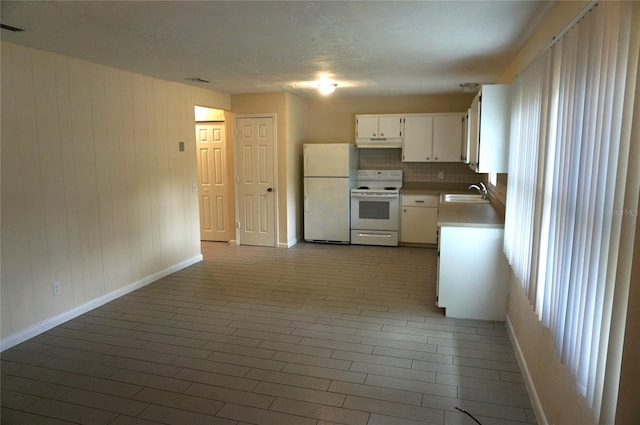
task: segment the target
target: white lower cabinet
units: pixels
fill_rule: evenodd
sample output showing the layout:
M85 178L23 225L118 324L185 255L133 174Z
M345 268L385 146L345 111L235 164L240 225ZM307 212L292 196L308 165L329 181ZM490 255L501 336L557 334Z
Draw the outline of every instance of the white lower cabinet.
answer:
M505 321L507 305L507 287L509 276L509 269L503 250L503 228L445 226L440 228L438 268L437 273L437 305L445 310L446 317L499 321Z
M399 241L405 243L437 244L437 231L438 209L439 196L436 194L426 194L424 195L402 195L402 205L400 223L400 234Z

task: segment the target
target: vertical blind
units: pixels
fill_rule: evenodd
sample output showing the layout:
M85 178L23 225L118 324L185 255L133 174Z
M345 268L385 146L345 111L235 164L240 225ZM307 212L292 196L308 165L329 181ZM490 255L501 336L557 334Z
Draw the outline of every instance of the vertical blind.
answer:
M616 244L620 236L611 230L615 217L614 192L619 177L618 170L627 168L619 154L631 20L630 4L626 2L605 2L596 6L524 71L515 82L512 116L511 145L505 227L505 254L544 326L548 327L553 336L558 354L576 378L578 392L584 396L598 421L601 403L614 281L607 279L610 247Z

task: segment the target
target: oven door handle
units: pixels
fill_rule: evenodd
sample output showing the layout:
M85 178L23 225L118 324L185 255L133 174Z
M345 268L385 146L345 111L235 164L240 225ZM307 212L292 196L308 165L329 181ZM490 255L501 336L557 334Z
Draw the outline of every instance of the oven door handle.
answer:
M379 198L390 199L394 199L399 198L399 194L368 194L352 193L351 196L352 198L371 199Z
M386 239L391 238L392 235L390 234L369 233L363 233L359 232L358 231L357 236L362 237L385 238Z

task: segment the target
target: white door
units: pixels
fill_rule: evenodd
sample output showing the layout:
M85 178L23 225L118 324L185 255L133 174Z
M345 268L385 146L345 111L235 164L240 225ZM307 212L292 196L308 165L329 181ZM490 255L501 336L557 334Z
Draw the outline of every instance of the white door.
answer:
M225 127L225 123L196 124L197 161L199 192L200 228L201 240L210 241L228 241L228 209L226 192L227 188L226 180Z
M273 118L261 118L243 117L237 119L237 151L238 173L238 205L240 232L240 244L275 247L275 222L274 151Z

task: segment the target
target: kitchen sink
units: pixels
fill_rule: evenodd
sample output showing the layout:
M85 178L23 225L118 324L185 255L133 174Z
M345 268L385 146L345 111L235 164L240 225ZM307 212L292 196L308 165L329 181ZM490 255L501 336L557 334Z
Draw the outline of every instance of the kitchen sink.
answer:
M442 198L442 202L451 203L490 203L489 199L483 199L480 194L469 194L452 193L448 194L443 194Z

